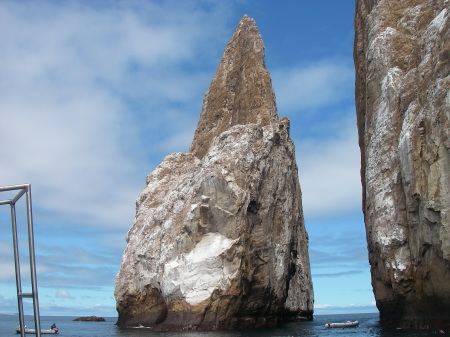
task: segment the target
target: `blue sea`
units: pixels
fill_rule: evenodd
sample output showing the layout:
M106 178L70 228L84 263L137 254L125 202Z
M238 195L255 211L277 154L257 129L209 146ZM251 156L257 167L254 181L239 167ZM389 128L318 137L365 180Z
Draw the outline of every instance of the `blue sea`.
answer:
M396 329L384 329L379 325L378 314L374 313L358 314L324 315L316 315L312 322L289 323L276 328L224 331L214 331L166 332L155 332L148 329L120 329L115 325L116 317L106 317L106 322L73 322L74 317L60 316L41 316L41 329L49 329L52 323L56 323L60 331L59 335L67 337L97 337L101 336L122 337L189 337L258 337L281 336L315 336L319 337L324 336L380 337L421 336L450 336L450 333L439 334L435 331L408 331ZM21 336L15 333L15 329L19 324L17 315L0 315L0 336ZM358 328L336 329L328 329L323 326L330 322L342 322L358 320L360 324ZM32 317L27 317L26 323L29 328L34 325Z

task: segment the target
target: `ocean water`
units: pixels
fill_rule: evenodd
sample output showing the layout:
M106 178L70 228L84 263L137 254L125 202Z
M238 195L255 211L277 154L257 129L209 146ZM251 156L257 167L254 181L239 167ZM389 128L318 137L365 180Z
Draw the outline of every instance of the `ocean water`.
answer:
M450 333L439 334L435 331L409 331L397 329L384 329L379 325L378 314L373 313L363 314L324 315L315 315L314 321L285 324L277 328L224 331L214 331L164 332L155 332L148 329L120 329L115 324L116 318L106 316L106 322L73 322L74 317L60 316L41 316L41 329L49 329L54 321L60 330L59 336L72 337L97 337L101 336L122 337L211 337L245 337L296 336L300 337L313 336L335 336L342 337L346 336L357 337L404 337L409 336L413 337L426 336L450 336ZM21 336L15 333L15 329L19 324L17 315L0 315L0 336ZM331 322L342 322L358 320L360 324L358 328L336 329L324 328L325 324ZM26 323L29 328L34 325L32 317L27 317Z

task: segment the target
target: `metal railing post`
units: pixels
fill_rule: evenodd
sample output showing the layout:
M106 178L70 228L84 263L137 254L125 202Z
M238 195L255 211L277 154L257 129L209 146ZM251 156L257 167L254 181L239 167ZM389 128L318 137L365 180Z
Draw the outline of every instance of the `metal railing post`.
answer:
M40 337L41 333L40 320L39 306L38 299L38 293L36 273L35 251L34 242L34 236L32 214L31 191L31 185L28 185L26 189L27 220L28 228L29 253L30 261L30 268L32 288L33 300L34 319L35 323L36 336Z
M20 332L22 337L25 337L25 325L23 305L23 298L32 298L33 302L33 308L35 328L35 333L37 337L41 337L40 317L39 308L36 269L34 239L32 213L31 190L31 184L26 184L22 185L0 187L0 192L17 190L19 191L14 198L7 200L0 200L0 205L9 204L11 211L11 219L14 254L15 274L16 278L17 298L19 316ZM18 238L17 221L16 209L15 204L25 193L26 195L27 223L29 256L32 293L22 293L22 287Z
M21 281L20 268L20 261L18 243L17 227L16 216L15 203L10 203L13 240L14 254L16 286L17 290L17 297L19 316L19 322L21 337L25 337L25 328L24 330L25 325L24 320L23 303L22 296L18 295L22 293Z

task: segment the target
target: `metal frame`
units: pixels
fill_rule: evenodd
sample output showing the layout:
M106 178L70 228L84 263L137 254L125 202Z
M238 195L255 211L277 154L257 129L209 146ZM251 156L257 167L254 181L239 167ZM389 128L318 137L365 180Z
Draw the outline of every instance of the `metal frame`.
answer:
M31 191L31 184L24 184L22 185L17 185L0 187L0 192L13 191L18 191L17 193L13 198L5 200L0 200L0 205L5 205L9 204L11 209L11 218L14 253L15 269L17 292L17 297L18 305L21 336L25 337L25 329L23 303L23 298L32 298L33 300L34 317L36 336L40 337L41 333L37 286L35 257L33 225L32 214ZM22 293L22 284L20 270L19 252L15 203L25 194L26 196L27 220L30 266L32 293Z

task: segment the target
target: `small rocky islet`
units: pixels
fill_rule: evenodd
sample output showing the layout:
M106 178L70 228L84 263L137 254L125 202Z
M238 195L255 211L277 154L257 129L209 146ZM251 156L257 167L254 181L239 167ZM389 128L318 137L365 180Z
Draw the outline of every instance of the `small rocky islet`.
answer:
M105 322L105 318L96 316L84 316L76 318L72 321L77 321L94 322Z

